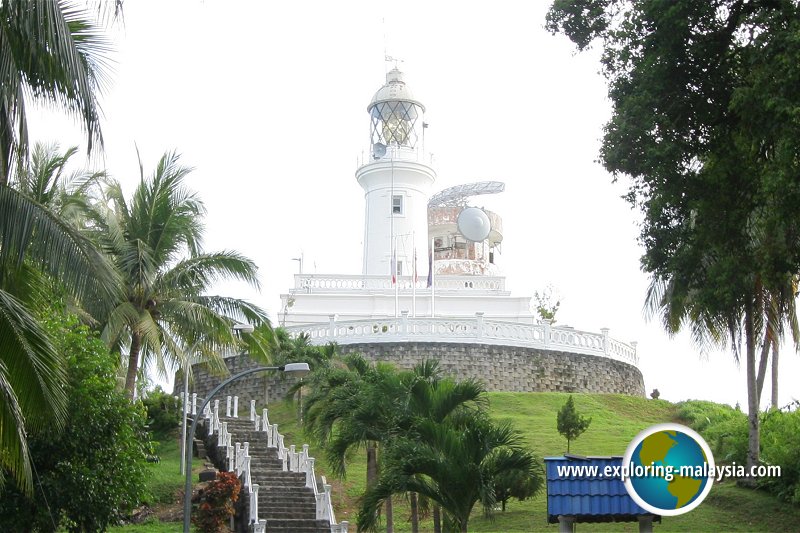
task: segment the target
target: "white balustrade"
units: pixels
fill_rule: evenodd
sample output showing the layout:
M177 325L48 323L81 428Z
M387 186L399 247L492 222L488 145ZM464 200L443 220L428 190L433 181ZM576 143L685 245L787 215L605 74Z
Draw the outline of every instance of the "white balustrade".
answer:
M238 418L238 400L239 400L238 396L234 396L233 399L233 406L232 417L234 418Z
M333 315L328 323L288 327L288 331L295 335L306 332L312 344L323 345L333 341L339 344L355 344L383 342L438 342L496 344L584 354L610 358L634 365L639 365L635 343L627 344L609 337L609 330L605 327L600 334L577 330L572 328L552 326L547 320L537 324L527 324L488 319L479 313L469 318L448 318L410 317L405 313L400 317L345 321L337 321Z
M320 491L316 481L315 468L315 459L309 456L309 445L304 443L299 453L295 445L285 446L284 435L279 433L277 424L269 424L268 409L263 409L261 417L256 415L254 406L251 402L251 419L255 422L257 432L260 425L266 434L268 446L276 448L278 457L282 462L282 471L305 473L305 487L313 489L316 505L315 519L328 521L331 533L348 533L349 522L336 523L332 504L331 487L323 476ZM258 518L259 485L253 482L251 471L251 460L248 441L231 443L233 435L227 430L228 422L222 422L218 427L218 445L225 447L228 470L236 473L242 480L242 486L247 489L249 497L249 521L255 533L266 533L266 521ZM215 410L208 413L212 422L218 419L217 413L219 401L215 401ZM214 425L209 423L208 428L211 436Z
M240 442L235 442L235 469L237 476L241 475L241 460L242 456L241 451L241 446Z
M258 523L258 498L259 484L253 484L251 488L250 497L250 502L249 523L251 524Z
M243 459L243 476L244 474L243 483L243 487L251 487L251 482L250 461L251 459L249 455L245 455Z
M295 291L302 292L332 292L345 293L353 291L375 290L384 290L394 292L395 288L389 276L335 275L297 274L295 278ZM494 276L461 276L453 275L438 277L435 281L435 290L440 291L467 291L473 293L477 291L505 292L505 278ZM398 290L403 291L411 291L414 286L422 295L427 289L427 278L419 277L415 284L412 276L399 276L397 280Z

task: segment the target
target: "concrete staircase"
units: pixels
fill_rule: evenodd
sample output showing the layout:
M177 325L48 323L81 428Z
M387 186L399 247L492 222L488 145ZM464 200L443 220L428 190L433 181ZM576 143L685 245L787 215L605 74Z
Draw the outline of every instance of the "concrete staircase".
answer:
M222 421L227 422L227 430L231 435L232 442L249 443L250 466L251 483L259 485L258 498L258 520L266 520L266 531L270 533L331 533L331 526L329 520L316 520L317 507L314 490L306 486L306 473L283 471L283 462L279 459L277 447L268 447L267 435L262 431L255 431L253 422L246 418L221 417Z

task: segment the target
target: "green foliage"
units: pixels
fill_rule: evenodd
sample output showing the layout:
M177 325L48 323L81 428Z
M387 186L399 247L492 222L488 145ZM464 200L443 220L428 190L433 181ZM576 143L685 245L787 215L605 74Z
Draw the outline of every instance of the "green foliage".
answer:
M479 501L485 514L491 514L497 501L495 490L496 480L511 472L518 472L539 486L543 483L541 465L524 444L521 434L508 423L496 423L480 413L461 412L450 416L440 422L421 420L411 433L400 434L387 443L381 463L381 474L377 483L369 488L364 496L358 518L359 530L375 530L377 523L377 509L392 493L415 492L440 505L445 515L445 531L466 531L473 508Z
M725 405L707 401L691 400L677 403L678 416L681 420L703 436L711 448L716 462L730 464L734 462L738 464L745 464L748 444L747 416L740 411Z
M238 499L241 488L240 481L234 472L218 472L216 478L208 484L201 494L201 502L195 514L192 518L192 522L204 533L219 533L227 530L227 524L229 520L235 513L234 504Z
M89 532L102 531L138 504L144 493L146 436L144 411L139 404L133 404L116 389L116 359L99 339L74 322L53 317L44 321L44 325L51 337L58 340L58 350L66 356L69 380L67 421L63 430L42 432L30 437L31 457L38 473L36 490L30 499L8 485L0 502L0 523L6 531L51 531L59 525L71 532Z
M560 307L561 302L559 297L555 294L552 286L548 285L542 292L536 291L534 293L534 298L536 301L536 311L540 318L540 319L549 320L553 323L555 323L555 317Z
M519 501L523 501L532 498L538 494L544 486L545 479L543 473L533 476L515 469L514 471L504 472L496 476L494 480L494 491L496 501L500 502L502 506L502 511L506 512L506 504L509 499L515 498Z
M219 355L221 347L235 347L238 343L231 330L232 323L246 321L255 325L269 324L264 310L244 300L208 294L219 280L240 280L258 289L257 268L251 260L236 251L204 252L202 248L204 206L198 195L186 188L186 179L192 169L181 165L179 154L172 152L162 155L152 175L146 177L140 161L140 180L132 196L126 198L119 183L111 183L104 191L105 197L94 203L89 227L95 240L109 255L120 276L119 296L112 311L103 320L103 338L117 349L128 349L128 364L125 388L132 395L140 367L154 368L165 376L169 367L185 365L187 357L199 354L219 369L225 368ZM198 354L187 354L187 346L195 346Z
M762 422L762 461L769 465L778 465L782 468L780 477L761 478L758 485L775 494L780 498L796 505L800 505L800 412L795 404L795 410L789 412L778 410L769 411L764 414Z
M717 2L631 2L623 0L559 0L549 9L547 28L566 34L581 50L593 42L603 43L603 70L608 80L613 114L605 129L600 158L607 171L631 177L627 200L643 212L640 239L645 248L641 267L652 277L646 303L650 315L660 314L666 330L673 333L687 326L700 346L732 344L737 360L743 340L747 373L749 429L748 465L758 463L759 445L758 417L761 376L757 376L756 347L782 335L786 323L800 343L795 306L796 279L800 269L800 151L800 90L800 3L795 1L755 2L724 0Z
M181 404L180 400L164 391L159 386L152 390L147 392L142 401L146 409L149 429L157 436L170 435L181 422Z
M588 428L592 421L591 417L588 419L578 413L575 407L572 395L570 395L567 401L559 411L557 417L557 426L558 432L566 438L568 447L567 451L570 452L570 442L578 438Z

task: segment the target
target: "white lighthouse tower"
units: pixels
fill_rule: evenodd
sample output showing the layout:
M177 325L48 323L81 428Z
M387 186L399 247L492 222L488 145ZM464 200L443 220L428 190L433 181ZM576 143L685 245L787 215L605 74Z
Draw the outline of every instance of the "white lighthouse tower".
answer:
M401 72L395 67L386 74L386 83L376 92L367 109L370 116L370 160L356 170L356 178L365 192L365 215L362 274L368 276L408 276L412 274L415 246L419 251L419 256L426 259L428 248L428 198L437 174L426 162L424 147L424 105L415 99ZM393 258L397 264L392 267Z

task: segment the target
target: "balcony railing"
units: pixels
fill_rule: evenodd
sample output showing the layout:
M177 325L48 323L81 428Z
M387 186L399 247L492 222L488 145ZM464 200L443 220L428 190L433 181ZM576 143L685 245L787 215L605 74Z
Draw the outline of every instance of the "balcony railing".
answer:
M394 290L390 276L337 275L296 274L294 290L300 292L334 292L352 290ZM500 276L460 276L448 275L446 276L437 276L435 280L435 290L480 291L505 291L505 278ZM398 280L398 286L400 290L411 290L414 283L412 276L400 276ZM427 278L419 275L416 284L416 290L427 290Z
M494 344L534 348L606 357L634 365L639 365L635 342L628 344L609 338L609 329L603 328L599 334L567 328L552 326L545 321L539 324L525 324L484 319L483 314L478 312L474 318L450 318L410 317L404 310L401 317L347 321L338 321L332 315L328 324L317 324L288 327L288 332L295 334L306 333L313 344L322 345L332 341L342 345L386 342L434 342Z

